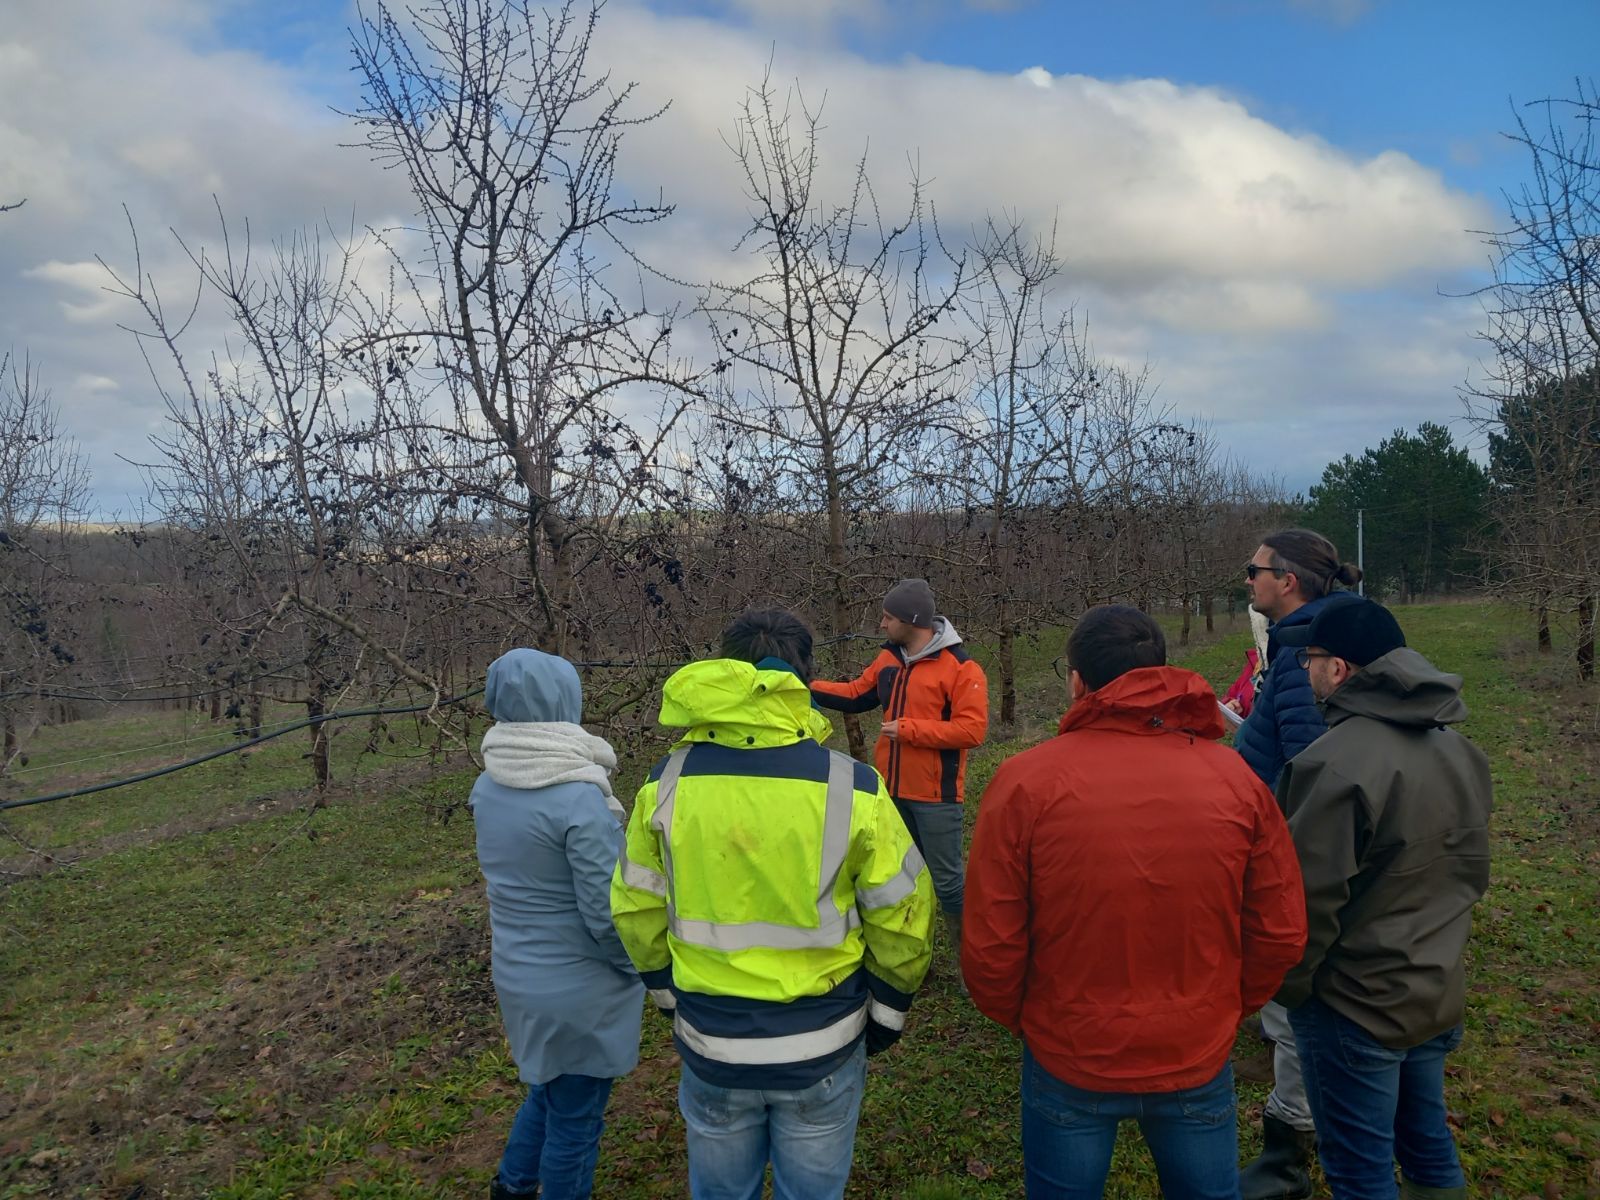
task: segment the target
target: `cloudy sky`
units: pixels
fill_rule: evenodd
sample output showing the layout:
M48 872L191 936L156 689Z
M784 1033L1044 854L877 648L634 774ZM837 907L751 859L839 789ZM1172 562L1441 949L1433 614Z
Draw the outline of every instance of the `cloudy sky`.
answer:
M1425 419L1458 420L1458 387L1475 369L1476 302L1455 297L1481 282L1486 250L1473 232L1501 222L1501 189L1519 185L1527 164L1503 137L1514 103L1569 91L1600 45L1600 3L1550 0L1514 8L1497 0L610 0L594 59L669 111L625 145L625 185L675 202L678 213L641 248L680 277L726 276L745 205L726 144L740 99L766 68L823 107L831 179L862 153L888 196L917 162L947 235L962 236L992 211L1055 227L1065 267L1059 295L1087 319L1099 354L1151 368L1165 401L1214 425L1224 446L1300 489L1328 462ZM24 208L0 216L0 346L30 353L91 460L101 515L132 512L143 489L136 467L164 412L131 338L116 327L134 315L106 293L97 255L118 266L132 262L125 205L141 233L146 265L180 305L185 274L169 229L198 244L216 242L216 203L260 240L311 224L391 226L411 212L397 179L368 164L338 110L355 104L346 31L356 11L346 0L0 0L0 203L27 198ZM201 321L191 333L190 352L225 351L222 332Z

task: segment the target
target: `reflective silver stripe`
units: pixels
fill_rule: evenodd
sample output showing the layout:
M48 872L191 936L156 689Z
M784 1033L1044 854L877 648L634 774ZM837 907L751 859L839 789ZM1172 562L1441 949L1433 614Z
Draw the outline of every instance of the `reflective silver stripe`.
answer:
M663 897L667 896L667 881L665 876L635 863L624 853L621 859L621 878L625 885Z
M870 1019L880 1025L893 1030L903 1030L907 1014L903 1011L895 1009L869 997L868 1012Z
M883 884L857 892L858 908L873 909L888 907L897 904L915 891L917 878L926 866L922 856L913 843L908 849L898 873Z
M830 752L818 877L817 926L809 927L766 922L714 922L679 918L672 896L668 896L669 932L682 943L728 952L753 949L789 950L838 947L862 921L855 908L841 915L833 899L835 886L848 856L853 805L855 761L840 752ZM650 823L661 835L667 876L673 875L670 829L677 784L689 747L673 752L657 783L656 807Z
M723 923L679 919L669 908L669 932L681 942L724 951L733 951L763 948L785 950L837 947L862 920L854 910L844 915L832 910L830 901L830 912L819 927L813 928L763 922Z
M664 842L670 831L671 817L678 780L691 747L685 746L674 750L668 758L661 775L657 780L656 803L650 822L651 827L662 834Z
M660 1009L670 1012L676 1008L676 996L670 989L649 989L648 994L652 1002Z
M867 1026L867 1009L863 1007L825 1027L814 1031L774 1037L726 1038L702 1033L687 1022L680 1012L675 1018L674 1029L686 1047L706 1058L730 1064L765 1065L808 1061L842 1049L852 1043Z
M827 778L818 892L819 925L838 911L832 900L835 886L848 854L853 803L853 779L856 762L838 751L831 751Z
M659 834L666 875L669 880L673 876L672 851L670 840L671 822L678 780L691 747L685 746L671 752L657 782L656 804L649 823L651 828ZM669 919L674 909L670 893L667 897Z

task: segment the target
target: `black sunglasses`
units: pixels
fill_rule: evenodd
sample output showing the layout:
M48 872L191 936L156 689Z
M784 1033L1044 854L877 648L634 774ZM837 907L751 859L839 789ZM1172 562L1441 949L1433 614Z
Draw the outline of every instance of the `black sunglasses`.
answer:
M1295 657L1299 666L1304 669L1309 668L1310 660L1314 658L1334 658L1340 656L1324 651L1314 651L1309 648L1301 648L1295 651Z
M1289 568L1277 568L1250 563L1245 568L1246 579L1254 580L1261 571L1269 571L1276 575L1281 576L1289 572Z

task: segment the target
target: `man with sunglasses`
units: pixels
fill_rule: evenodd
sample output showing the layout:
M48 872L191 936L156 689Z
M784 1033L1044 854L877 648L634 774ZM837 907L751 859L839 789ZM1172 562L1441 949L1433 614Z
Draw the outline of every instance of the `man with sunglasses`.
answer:
M1298 661L1326 715L1329 731L1287 764L1276 788L1301 861L1309 931L1305 957L1285 980L1276 1000L1289 1010L1326 1176L1335 1200L1394 1200L1394 1162L1399 1161L1404 1200L1465 1200L1465 1182L1446 1115L1443 1087L1446 1055L1461 1042L1465 994L1464 952L1474 906L1488 887L1492 784L1486 757L1450 726L1466 718L1459 676L1442 673L1406 643L1395 617L1379 604L1362 600L1323 609L1311 622L1278 633Z
M1234 746L1268 787L1273 787L1285 763L1319 736L1325 729L1305 672L1290 655L1281 655L1280 631L1308 624L1324 606L1351 597L1335 590L1337 584L1353 587L1361 578L1360 568L1340 561L1336 547L1326 537L1306 529L1286 529L1266 536L1245 569L1251 608L1268 618L1267 671L1250 715L1236 734Z
M1275 785L1284 765L1327 731L1306 671L1282 638L1292 630L1306 627L1325 609L1356 599L1352 593L1334 590L1336 584L1354 586L1362 575L1357 567L1341 561L1334 543L1312 530L1290 528L1267 535L1244 570L1252 608L1270 621L1266 649L1266 669L1248 717L1235 733L1234 747L1269 789ZM1240 1172L1241 1200L1304 1200L1313 1194L1309 1171L1317 1136L1286 1011L1274 1002L1261 1009L1262 1032L1273 1042L1274 1085L1262 1113L1262 1153Z

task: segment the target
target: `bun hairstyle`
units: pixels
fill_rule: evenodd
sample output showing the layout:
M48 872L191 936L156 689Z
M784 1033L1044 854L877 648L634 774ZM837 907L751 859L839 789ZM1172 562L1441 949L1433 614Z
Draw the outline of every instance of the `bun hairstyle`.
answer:
M1267 535L1261 542L1271 553L1271 565L1275 570L1290 571L1296 575L1300 594L1306 600L1316 599L1328 594L1337 583L1349 588L1359 583L1362 577L1361 569L1350 563L1341 561L1336 546L1325 537L1309 529L1291 528Z

